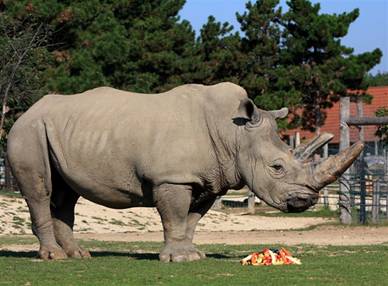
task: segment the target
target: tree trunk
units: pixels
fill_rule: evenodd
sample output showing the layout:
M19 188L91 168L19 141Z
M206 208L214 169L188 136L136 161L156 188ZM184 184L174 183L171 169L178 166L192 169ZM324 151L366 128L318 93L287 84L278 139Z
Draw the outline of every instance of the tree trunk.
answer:
M351 211L350 190L348 181L349 177L349 172L347 169L343 174L340 180L339 209L340 207L340 220L342 224L351 224L352 219L351 216ZM349 127L346 123L350 116L350 97L341 97L340 100L340 152L344 150L350 146L350 140Z

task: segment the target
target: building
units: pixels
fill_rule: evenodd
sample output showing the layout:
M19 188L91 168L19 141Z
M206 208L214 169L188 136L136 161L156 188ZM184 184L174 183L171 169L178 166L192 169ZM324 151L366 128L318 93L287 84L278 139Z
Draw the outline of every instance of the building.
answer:
M334 154L338 152L340 137L340 131L339 127L340 117L340 113L339 102L336 102L332 108L326 110L327 117L324 125L321 127L320 132L325 132L332 133L334 137L329 145L329 154ZM380 87L370 87L367 92L374 97L371 104L363 104L363 108L364 116L375 116L375 112L382 107L388 107L388 86L382 86ZM379 148L379 138L374 135L378 126L364 126L364 135L366 146L366 152L372 155L377 155L381 152L381 148ZM297 129L288 130L283 134L290 139L295 138L298 132L301 142L315 136L313 132ZM356 127L350 127L350 137L351 143L359 140L359 129ZM357 116L356 103L352 102L350 108L350 116Z

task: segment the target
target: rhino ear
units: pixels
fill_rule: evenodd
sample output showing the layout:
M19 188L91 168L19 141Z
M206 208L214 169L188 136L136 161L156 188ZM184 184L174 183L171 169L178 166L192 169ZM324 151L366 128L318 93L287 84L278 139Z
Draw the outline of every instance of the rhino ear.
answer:
M246 126L249 127L255 127L259 125L261 121L261 115L259 111L251 99L246 98L242 100L241 99L238 109L237 117L241 118L245 118Z
M288 113L289 112L287 107L284 107L279 110L277 110L269 111L272 116L276 119L281 119L287 117Z

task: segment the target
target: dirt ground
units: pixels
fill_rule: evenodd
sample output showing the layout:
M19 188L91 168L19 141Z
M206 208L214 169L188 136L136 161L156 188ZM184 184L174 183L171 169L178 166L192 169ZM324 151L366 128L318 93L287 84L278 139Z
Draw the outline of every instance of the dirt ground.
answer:
M230 214L214 211L210 211L200 222L195 238L195 243L202 244L222 243L227 244L279 244L292 245L303 244L326 245L363 245L388 243L388 227L367 227L363 226L349 227L330 225L333 221L325 218L297 217L266 217L254 215ZM106 241L164 241L160 219L155 209L149 208L140 208L121 210L114 210L102 207L81 199L76 208L76 219L75 232L77 238L87 240L92 239ZM29 215L26 205L22 199L5 197L0 197L0 235L31 235ZM36 250L37 244L30 245L14 245L0 246L0 250L4 249L13 250Z
M330 226L319 226L311 230L280 230L248 231L229 231L225 232L213 231L200 231L196 232L194 240L195 244L210 244L217 243L234 245L241 244L275 244L296 245L303 244L326 245L364 245L388 243L388 227L352 227ZM150 233L123 233L119 234L115 233L93 234L78 234L76 238L85 239L92 239L106 241L163 241L163 234L160 232L152 232Z
M162 232L162 227L160 218L155 208L137 208L118 210L107 208L90 202L84 199L80 199L76 207L76 217L74 231L77 233L114 233L121 232L137 233ZM323 218L264 217L253 215L231 214L211 210L206 215L198 224L197 230L207 232L251 231L258 230L278 230L301 229L310 227L315 225L328 223L331 220ZM31 234L29 213L26 205L23 199L4 197L0 197L0 234Z

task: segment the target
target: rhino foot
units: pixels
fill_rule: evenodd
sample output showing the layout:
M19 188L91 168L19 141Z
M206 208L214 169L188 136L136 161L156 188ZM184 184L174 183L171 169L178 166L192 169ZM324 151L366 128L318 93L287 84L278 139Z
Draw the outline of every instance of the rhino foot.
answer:
M194 245L192 243L184 242L176 242L174 243L170 243L166 245L159 255L160 261L165 262L185 262L198 260L206 257L206 255L202 252L196 249Z
M66 250L68 257L73 258L91 258L91 256L90 252L79 247L76 249L75 249Z
M57 260L66 259L67 257L66 253L64 251L61 247L57 246L41 246L39 251L38 254L41 259L46 260Z

